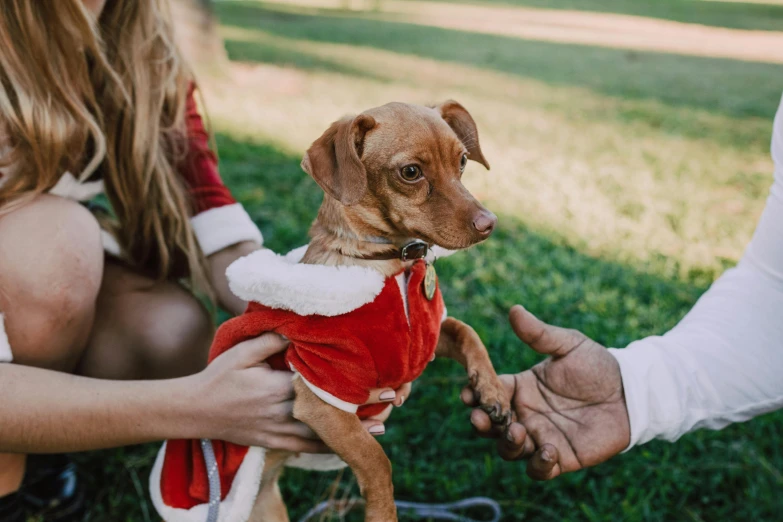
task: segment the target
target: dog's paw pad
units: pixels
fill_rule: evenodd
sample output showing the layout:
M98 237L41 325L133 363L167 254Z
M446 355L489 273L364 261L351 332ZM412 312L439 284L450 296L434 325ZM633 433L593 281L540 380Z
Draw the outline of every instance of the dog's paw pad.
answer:
M478 373L472 373L470 377L473 390L474 396L481 409L488 414L493 424L502 426L506 428L512 423L512 413L509 400L505 395L502 384L494 373L486 376Z

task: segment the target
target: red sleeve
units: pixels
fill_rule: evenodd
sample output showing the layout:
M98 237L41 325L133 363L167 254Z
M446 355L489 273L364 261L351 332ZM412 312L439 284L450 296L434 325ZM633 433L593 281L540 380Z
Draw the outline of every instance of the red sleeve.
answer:
M188 136L188 150L185 157L178 167L178 172L186 181L192 200L194 215L198 214L211 209L236 203L229 190L223 183L218 172L216 155L209 147L209 137L198 109L195 97L195 84L188 91L186 106L186 124Z

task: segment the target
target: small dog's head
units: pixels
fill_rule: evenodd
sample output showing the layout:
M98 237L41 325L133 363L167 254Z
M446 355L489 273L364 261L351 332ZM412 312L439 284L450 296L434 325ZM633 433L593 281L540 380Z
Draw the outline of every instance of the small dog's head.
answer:
M468 159L479 162L489 170L489 164L481 152L476 124L466 109L453 100L431 108L400 103L391 103L333 123L325 133L313 143L302 161L302 168L315 179L327 194L344 205L352 226L369 235L379 235L393 239L418 238L451 250L466 248L488 238L498 219L477 201L460 182Z

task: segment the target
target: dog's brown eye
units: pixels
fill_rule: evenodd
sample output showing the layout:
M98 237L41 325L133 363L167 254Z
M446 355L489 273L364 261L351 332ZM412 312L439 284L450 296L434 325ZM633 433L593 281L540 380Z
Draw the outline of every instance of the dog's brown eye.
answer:
M418 180L422 175L421 169L416 165L409 165L401 168L401 175L404 180L409 182L413 182Z
M466 167L468 159L467 154L463 153L460 160L460 172L463 172Z

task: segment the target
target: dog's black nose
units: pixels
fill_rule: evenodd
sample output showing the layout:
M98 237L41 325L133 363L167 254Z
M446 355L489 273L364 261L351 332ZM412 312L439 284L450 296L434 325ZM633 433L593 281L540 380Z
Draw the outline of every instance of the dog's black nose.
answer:
M473 222L474 227L481 236L489 236L493 230L497 223L497 217L493 213L483 209L474 219Z

